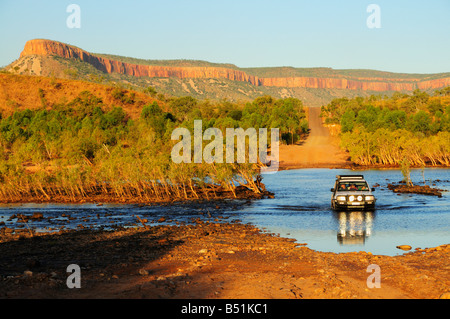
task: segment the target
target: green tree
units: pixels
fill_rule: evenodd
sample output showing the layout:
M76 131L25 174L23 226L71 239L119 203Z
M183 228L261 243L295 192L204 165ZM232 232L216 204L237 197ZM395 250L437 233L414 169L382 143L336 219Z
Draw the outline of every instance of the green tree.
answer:
M349 109L342 115L340 122L341 126L341 130L343 133L352 131L354 127L355 121L355 113L353 110Z
M183 120L187 119L188 114L197 104L197 100L190 96L186 96L184 97L176 98L172 99L169 103L170 107L178 114L179 114L181 120Z

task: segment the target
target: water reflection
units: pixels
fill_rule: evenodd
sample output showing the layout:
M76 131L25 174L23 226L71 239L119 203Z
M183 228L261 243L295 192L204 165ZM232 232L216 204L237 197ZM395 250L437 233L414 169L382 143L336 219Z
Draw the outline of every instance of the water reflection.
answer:
M335 212L335 216L338 220L339 225L339 229L337 235L337 241L342 245L351 245L364 244L367 237L371 236L372 232L374 216L374 211L353 211L349 212L343 211L338 211L340 212Z

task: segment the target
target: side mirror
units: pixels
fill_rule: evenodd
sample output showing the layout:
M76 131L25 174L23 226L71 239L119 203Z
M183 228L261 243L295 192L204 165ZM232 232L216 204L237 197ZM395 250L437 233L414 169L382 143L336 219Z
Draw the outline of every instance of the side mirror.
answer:
M371 188L372 193L374 190L375 192L375 188Z
M331 188L330 191L333 192L336 190L333 188Z

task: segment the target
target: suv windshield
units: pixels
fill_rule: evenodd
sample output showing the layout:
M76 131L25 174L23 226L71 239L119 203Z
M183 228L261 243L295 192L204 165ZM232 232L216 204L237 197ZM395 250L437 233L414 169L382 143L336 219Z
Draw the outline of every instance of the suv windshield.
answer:
M339 191L364 191L369 190L369 189L366 182L360 182L357 181L353 182L343 182L339 183L338 190Z

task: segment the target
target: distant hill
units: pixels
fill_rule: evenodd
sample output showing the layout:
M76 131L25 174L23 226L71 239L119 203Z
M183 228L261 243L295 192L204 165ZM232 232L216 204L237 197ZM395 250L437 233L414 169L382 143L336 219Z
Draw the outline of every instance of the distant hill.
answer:
M201 99L240 101L250 100L263 95L271 95L277 98L294 97L301 99L305 105L318 106L329 103L333 98L342 97L368 96L374 94L389 95L396 91L407 93L416 90L432 91L450 85L450 73L430 74L413 74L395 73L372 70L336 70L329 68L304 68L282 67L260 68L240 68L232 64L211 63L206 61L190 60L147 60L104 54L90 53L74 46L51 40L35 39L27 42L19 59L7 66L6 71L17 74L48 76L57 78L76 79L106 84L117 85L130 89L141 90L151 87L158 93L168 96L183 96L188 95Z
M51 109L59 105L66 105L78 98L83 97L86 92L101 100L102 107L106 112L116 106L120 106L131 118L136 118L140 116L143 106L157 101L162 109L166 109L166 102L158 99L142 92L122 89L112 86L78 80L60 79L54 77L50 77L23 75L10 74L0 72L0 116L4 118L19 110L30 109Z

